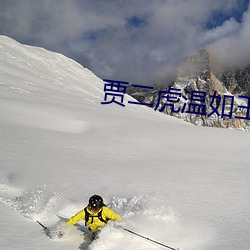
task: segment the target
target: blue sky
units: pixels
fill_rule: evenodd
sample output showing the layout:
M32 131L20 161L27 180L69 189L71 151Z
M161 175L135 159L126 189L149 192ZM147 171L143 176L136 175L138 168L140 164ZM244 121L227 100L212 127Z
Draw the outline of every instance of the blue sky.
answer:
M206 28L209 29L215 28L218 26L222 26L225 21L233 17L237 22L241 23L244 12L246 12L248 8L249 2L249 0L242 0L238 1L236 8L234 8L228 13L224 13L223 10L218 10L214 11L211 15L211 18L207 21Z
M217 61L226 64L245 64L250 63L249 53L250 49L250 19L249 0L106 0L46 0L42 1L24 0L0 0L0 34L9 36L20 42L38 46L62 53L76 60L102 78L126 81L136 84L151 84L164 81L168 78L174 68L185 58L202 48L210 48Z

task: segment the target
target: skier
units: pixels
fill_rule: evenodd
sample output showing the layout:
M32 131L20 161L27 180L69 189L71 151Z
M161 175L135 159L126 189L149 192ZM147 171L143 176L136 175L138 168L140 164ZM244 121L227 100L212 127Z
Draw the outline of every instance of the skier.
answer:
M97 235L101 228L105 226L106 223L110 220L119 222L121 221L121 217L112 210L110 208L106 207L101 196L97 195L94 195L89 198L89 203L86 207L70 218L67 222L67 224L71 225L75 224L81 220L85 220L85 224L89 229L92 233L92 238L94 239Z

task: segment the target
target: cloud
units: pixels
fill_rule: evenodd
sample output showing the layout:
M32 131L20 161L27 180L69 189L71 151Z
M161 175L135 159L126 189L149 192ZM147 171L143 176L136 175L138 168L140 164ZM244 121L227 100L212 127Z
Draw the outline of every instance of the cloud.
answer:
M210 44L214 42L218 41L224 38L236 33L239 30L240 26L240 25L233 17L228 20L225 20L223 24L222 25L212 29L204 31L204 33L201 37L200 42L202 44Z
M50 0L38 1L28 0L16 1L1 0L0 5L0 33L10 36L21 42L42 46L48 49L60 52L78 61L102 78L122 80L136 83L151 84L156 81L164 79L169 71L184 58L199 49L213 44L214 51L220 51L224 44L229 47L236 46L238 39L249 39L248 22L247 13L245 13L242 23L232 17L234 12L239 9L239 1L235 0L199 0L157 0L153 1L149 0L104 0ZM227 18L222 24L214 25L213 29L207 29L207 24L215 17L214 13L220 13ZM232 34L239 34L237 39ZM247 48L246 44L242 47Z
M220 39L215 40L214 42L210 44L210 50L213 54L214 59L216 60L218 64L222 65L225 67L244 67L250 65L250 58L249 54L250 48L250 9L243 14L242 22L237 24L238 27L230 32L226 35ZM225 24L219 29L223 30L227 29L227 24Z

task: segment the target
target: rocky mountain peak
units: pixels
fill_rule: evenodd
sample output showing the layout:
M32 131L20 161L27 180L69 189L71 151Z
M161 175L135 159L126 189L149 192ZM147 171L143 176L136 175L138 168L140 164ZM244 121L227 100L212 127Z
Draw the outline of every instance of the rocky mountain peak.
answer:
M174 96L174 94L169 94L169 83L160 87L156 87L152 90L139 93L137 91L129 90L129 94L141 102L153 104L154 108L158 108L168 115L174 116L197 125L216 127L234 128L238 129L249 130L250 125L247 108L239 108L239 106L247 106L248 100L238 96L250 96L250 67L234 69L228 69L225 71L221 71L221 67L217 67L207 48L201 50L187 58L177 69L177 73L176 78L170 86L171 87L178 90L182 95L178 102L172 103L168 103L168 96ZM205 96L204 98L194 98L194 93ZM202 107L203 111L196 110L190 111L191 106L199 109ZM160 92L165 94L165 96L159 96ZM212 101L213 95L217 97ZM177 110L181 110L181 112L174 112ZM238 117L245 117L245 119L241 119Z
M215 91L225 93L226 89L222 82L216 76L212 69L211 57L207 49L202 49L186 59L177 69L177 76L175 82L175 86L178 86L179 88L183 88L187 86L187 83L193 85L192 89L194 89L209 92L210 94ZM198 85L195 88L194 85Z
M210 68L210 63L209 54L208 50L204 49L202 49L190 57L189 57L178 67L177 72L177 77L193 77L199 75L205 74Z

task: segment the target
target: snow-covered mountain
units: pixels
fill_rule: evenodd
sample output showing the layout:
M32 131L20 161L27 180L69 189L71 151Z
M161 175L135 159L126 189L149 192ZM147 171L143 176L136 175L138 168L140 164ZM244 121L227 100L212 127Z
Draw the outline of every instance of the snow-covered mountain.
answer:
M68 230L62 239L49 239L35 220L41 221L52 229L59 220L58 216L68 218L83 208L87 204L89 196L96 193L102 195L106 204L122 216L123 226L138 233L175 248L181 247L185 250L210 250L214 249L227 250L248 250L250 245L249 234L250 203L249 198L250 191L249 150L249 133L231 130L214 129L195 126L140 105L126 104L135 100L126 94L124 98L125 108L114 103L102 105L104 99L103 82L91 72L65 56L39 48L22 45L8 37L0 36L0 45L0 201L1 221L0 248L6 250L21 249L71 249L110 250L163 249L160 246L110 225L105 228L95 242L91 243L84 234L84 222Z
M172 91L172 93L182 93L182 97L179 102L172 103L166 98L159 97L159 91L168 92L169 84L156 87L150 91L138 91L138 89L130 88L128 93L141 102L152 104L160 110L165 103L174 104L174 111L181 110L178 112L173 112L172 107L169 105L164 108L163 113L177 117L191 123L198 125L213 127L232 128L236 129L249 130L250 126L250 117L246 114L250 111L246 107L248 106L248 97L250 97L250 67L235 69L226 69L216 63L214 58L208 50L203 49L189 57L178 67L176 79L170 86L181 91ZM195 113L193 108L192 104L196 104ZM201 93L197 94L199 92L206 92L206 97ZM178 95L172 94L173 97ZM166 92L165 96L169 95ZM243 95L247 98L242 98Z

